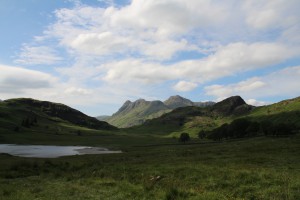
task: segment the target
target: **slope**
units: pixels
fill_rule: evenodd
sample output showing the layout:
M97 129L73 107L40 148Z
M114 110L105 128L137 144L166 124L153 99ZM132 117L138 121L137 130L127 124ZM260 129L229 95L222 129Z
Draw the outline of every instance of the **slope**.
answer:
M254 107L246 104L242 98L238 96L234 96L226 99L211 106L207 107L195 107L197 106L180 107L158 118L146 121L144 125L132 128L131 131L135 131L139 132L161 134L167 135L170 134L174 136L179 134L179 132L186 131L192 134L192 135L196 135L200 130L211 130L223 124L231 121L235 118L242 115L248 114Z
M242 98L238 96L233 96L215 104L214 106L203 108L195 107L191 106L178 108L158 118L147 121L144 125L131 128L130 130L134 132L140 132L152 134L159 134L170 137L171 136L177 136L183 132L187 132L192 136L196 137L200 131L204 131L209 132L217 128L226 123L230 123L234 120L242 118L246 118L251 121L261 122L268 121L272 122L274 124L278 124L283 123L293 127L299 130L300 128L300 97L279 102L268 106L256 107L246 104Z
M286 123L300 128L300 97L296 97L296 98L285 100L271 105L258 107L253 110L253 112L246 116L255 121L263 121L268 120L273 122L274 123Z
M79 111L62 104L54 103L46 101L40 101L32 99L22 98L18 99L11 99L0 102L0 132L8 132L12 131L19 132L41 132L58 133L63 131L61 130L66 130L66 132L73 132L88 128L90 129L105 130L116 130L116 128L110 125L106 122L100 121L92 117L87 116Z

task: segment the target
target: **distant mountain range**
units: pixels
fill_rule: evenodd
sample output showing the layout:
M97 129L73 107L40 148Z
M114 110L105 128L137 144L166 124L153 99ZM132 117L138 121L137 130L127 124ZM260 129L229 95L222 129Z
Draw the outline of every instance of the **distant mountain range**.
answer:
M168 135L174 137L178 137L179 134L183 132L187 132L193 136L196 137L200 131L211 131L225 124L229 124L234 120L243 118L252 121L261 123L267 121L277 124L285 123L289 126L299 130L300 126L300 97L283 101L266 106L254 107L256 106L249 105L239 96L234 96L228 98L209 107L196 107L194 106L177 108L157 118L146 121L143 125L132 127L129 131L141 133L145 132L148 134L157 134Z
M261 125L271 123L277 125L284 124L289 127L295 132L300 131L300 97L286 100L266 106L256 107L249 105L239 96L230 97L220 102L216 103L211 102L199 103L192 102L179 96L173 96L164 102L160 101L148 101L140 99L134 102L126 101L122 107L112 116L104 116L103 119L106 118L122 125L127 124L131 125L141 123L139 125L120 130L106 122L98 120L68 106L62 104L25 98L11 99L0 102L0 135L0 142L5 143L8 135L12 133L18 133L20 137L27 137L27 133L44 133L47 138L47 134L64 135L74 135L79 136L88 134L94 131L95 129L102 133L109 134L114 134L122 131L129 134L145 134L162 135L165 137L177 137L184 132L188 133L193 137L197 137L199 132L205 131L206 133L210 133L239 119L244 119ZM35 138L31 136L25 140L31 141L36 139Z
M178 95L174 96L170 96L167 100L163 102L158 100L152 101L147 101L143 99L139 99L133 102L129 101L129 100L124 103L118 111L111 116L100 116L96 118L100 120L106 121L111 124L120 128L124 128L142 124L147 120L159 117L166 113L167 113L177 108L190 106L205 107L210 106L216 104L210 101L206 102L193 102L190 100L182 97Z

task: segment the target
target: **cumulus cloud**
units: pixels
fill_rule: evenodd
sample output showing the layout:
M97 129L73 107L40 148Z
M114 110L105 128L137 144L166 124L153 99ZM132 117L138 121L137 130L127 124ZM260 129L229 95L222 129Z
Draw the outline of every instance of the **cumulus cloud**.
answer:
M180 33L184 33L192 29L199 27L205 27L217 24L221 24L228 15L229 14L226 5L220 2L192 0L187 1L175 0L156 1L148 0L133 0L129 5L119 9L113 8L108 9L106 15L111 17L111 23L113 26L130 27L137 29L155 29L158 34L165 35Z
M239 94L247 99L255 98L280 97L282 96L293 97L296 95L300 94L300 87L299 89L300 81L300 66L293 67L288 67L277 71L272 73L265 76L251 78L247 80L238 83L226 85L213 85L205 87L206 95L213 96L219 99L223 99L230 96ZM253 100L249 102L255 103Z
M48 74L42 72L31 70L26 69L18 67L8 66L4 65L0 65L0 90L1 92L10 93L18 93L22 92L26 90L33 89L50 88L56 80L57 79Z
M184 61L169 65L163 65L156 62L143 62L145 61L135 59L123 60L119 62L107 63L105 65L108 70L103 80L110 82L123 82L136 81L146 83L157 83L169 80L182 79L190 79L194 82L202 83L208 81L214 80L221 77L233 75L237 73L267 67L273 64L279 63L293 56L293 53L283 45L274 43L256 43L252 44L240 43L235 43L219 48L215 54L211 55L206 58L195 60Z
M258 29L262 29L271 28L271 29L278 28L285 28L299 24L300 17L299 10L300 6L298 1L296 0L287 1L283 0L268 0L264 1L258 0L245 0L242 7L246 14L246 22L251 26Z
M63 59L59 56L57 54L55 50L49 47L45 46L31 46L27 44L24 44L21 50L21 52L18 58L18 59L15 60L15 63L27 65L49 65L54 64L62 60Z
M180 81L175 85L174 85L173 89L180 92L185 92L190 91L196 88L197 86L197 84L190 82L184 81Z
M114 62L103 65L103 67L107 68L108 70L106 74L103 79L104 80L110 83L114 83L116 82L120 83L137 82L143 83L147 84L147 83L151 84L173 79L177 77L176 72L172 72L169 68L164 66L157 63L148 62L144 62L140 60L132 59L127 60L123 60L119 62Z
M117 53L125 50L127 46L132 46L134 42L129 40L128 38L124 38L117 36L114 35L110 32L104 32L100 33L92 33L80 34L72 41L71 46L71 47L85 53L89 53L99 55L104 55L113 53Z

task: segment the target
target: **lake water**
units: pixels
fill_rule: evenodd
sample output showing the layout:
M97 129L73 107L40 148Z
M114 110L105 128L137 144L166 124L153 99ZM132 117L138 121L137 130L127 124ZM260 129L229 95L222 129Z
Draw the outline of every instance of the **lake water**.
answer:
M0 153L6 153L15 156L26 157L47 158L54 158L64 156L80 155L89 154L102 154L121 153L121 151L111 151L106 148L97 147L77 146L60 146L38 145L26 145L6 144L0 144Z

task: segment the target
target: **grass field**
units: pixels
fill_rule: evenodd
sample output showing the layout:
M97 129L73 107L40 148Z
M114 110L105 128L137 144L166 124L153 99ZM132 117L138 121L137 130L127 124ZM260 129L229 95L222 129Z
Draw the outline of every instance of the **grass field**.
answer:
M142 136L129 136L124 133L118 133L114 135L101 135L96 136L92 134L83 136L65 135L61 136L45 134L39 139L34 140L38 135L31 134L16 137L11 135L4 138L8 142L23 143L31 140L35 143L64 145L69 144L76 145L107 146L123 150L123 154L103 155L92 155L74 156L51 159L23 158L0 154L0 199L146 199L281 199L300 199L300 134L285 138L270 138L262 137L217 143L179 145L177 140L156 137ZM194 140L189 143L199 142L199 140Z
M236 140L225 140L218 142L197 139L197 134L200 129L207 130L233 120L229 118L211 118L203 116L197 116L180 126L168 121L164 124L156 124L117 130L95 130L75 125L63 119L47 115L38 108L21 105L9 106L4 103L0 103L0 144L36 144L69 145L100 146L124 152L120 154L102 155L89 155L73 156L49 159L27 158L16 157L5 154L0 154L0 199L15 199L19 200L28 199L121 199L164 199L168 200L175 199L271 199L300 199L300 133L286 137L267 137L263 136ZM299 127L299 98L254 110L248 117L252 120L262 121L267 118L276 123L286 121ZM186 144L180 144L176 138L182 131L186 131L192 136L192 140ZM29 117L37 117L37 122L28 127L22 125L22 121Z

